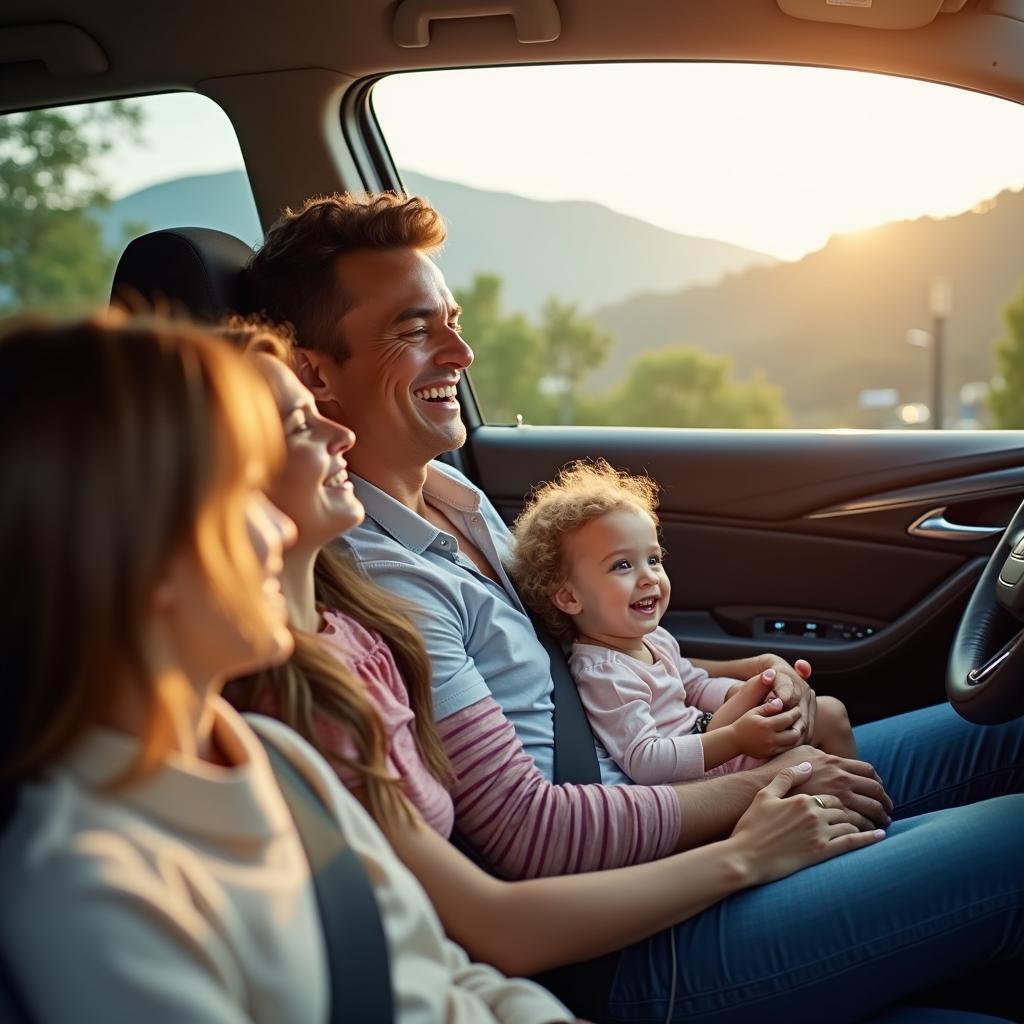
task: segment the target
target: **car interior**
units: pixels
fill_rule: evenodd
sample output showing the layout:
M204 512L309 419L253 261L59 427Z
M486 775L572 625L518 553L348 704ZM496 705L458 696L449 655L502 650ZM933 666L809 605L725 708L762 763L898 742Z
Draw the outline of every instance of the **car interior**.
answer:
M474 393L472 369L459 387L469 442L449 459L483 489L510 523L530 490L572 459L601 456L619 468L649 474L661 484L664 543L679 565L666 625L691 656L727 659L772 649L789 660L810 659L817 691L841 698L855 725L947 700L976 722L1005 721L1024 713L1024 691L1014 684L1024 666L1019 619L1024 609L1016 584L1024 575L1024 442L1016 430L857 431L589 426L489 422ZM935 82L1024 104L1024 0L732 0L728 3L590 0L296 0L288 5L178 3L146 6L106 0L85 7L62 0L7 0L0 12L0 113L189 90L222 107L236 132L262 228L310 195L404 187L372 103L374 85L395 73L467 68L633 62L704 62L835 68ZM184 224L132 240L119 262L113 293L163 297L203 320L250 308L239 274L252 250L246 241L200 226ZM589 733L571 683L556 681L556 758L564 782L595 778ZM1004 252L999 259L1021 263L1020 252Z

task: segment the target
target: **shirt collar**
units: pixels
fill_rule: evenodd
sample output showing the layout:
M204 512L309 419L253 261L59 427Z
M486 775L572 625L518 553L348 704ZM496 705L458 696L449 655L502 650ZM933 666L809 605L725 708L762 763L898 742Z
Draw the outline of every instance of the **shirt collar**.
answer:
M183 757L173 750L153 774L109 792L110 798L132 806L182 835L192 835L200 839L263 842L292 828L290 814L276 786L266 753L244 720L223 699L215 697L218 743L231 750L240 762L230 769ZM98 728L87 734L59 764L89 789L100 790L132 766L140 751L139 738L109 728Z
M421 554L429 548L439 536L448 536L433 524L408 508L389 494L355 474L349 473L356 495L365 508L367 516L403 546L417 554ZM424 494L429 495L433 503L446 505L459 513L471 513L479 511L481 502L479 492L444 472L436 462L427 465Z

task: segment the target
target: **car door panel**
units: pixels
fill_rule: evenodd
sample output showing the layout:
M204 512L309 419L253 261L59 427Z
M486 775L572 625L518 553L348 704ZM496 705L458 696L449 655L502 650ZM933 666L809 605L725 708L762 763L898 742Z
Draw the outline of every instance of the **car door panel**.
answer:
M648 473L662 485L661 519L674 591L665 623L690 657L735 658L771 649L791 660L806 656L815 668L815 687L844 699L855 721L864 721L943 700L944 665L953 629L1003 526L1024 496L1024 453L1015 432L857 432L734 431L482 426L472 431L464 463L509 522L516 517L527 492L573 458L604 457L621 469ZM913 534L908 529L939 509L948 524L989 528L984 534Z

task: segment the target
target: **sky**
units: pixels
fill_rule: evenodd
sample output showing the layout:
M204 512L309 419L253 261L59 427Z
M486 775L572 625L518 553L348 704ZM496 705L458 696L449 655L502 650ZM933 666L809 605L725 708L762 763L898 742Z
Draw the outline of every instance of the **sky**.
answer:
M795 259L822 246L832 234L866 229L891 220L960 214L1006 189L1024 187L1024 106L961 90L878 75L804 68L729 64L638 64L468 70L393 76L376 85L373 105L399 167L467 185L543 199L587 199L674 231L728 241L785 259ZM181 95L149 98L145 146L115 150L105 166L116 196L178 176L241 167L241 154L225 114L204 97Z

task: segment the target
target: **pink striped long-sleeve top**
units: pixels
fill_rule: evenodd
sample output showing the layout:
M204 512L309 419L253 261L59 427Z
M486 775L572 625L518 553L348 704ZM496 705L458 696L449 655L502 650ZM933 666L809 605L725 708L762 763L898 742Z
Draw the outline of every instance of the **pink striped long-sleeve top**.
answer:
M438 723L438 731L458 777L449 796L422 762L411 730L413 715L401 676L391 654L379 636L337 612L327 612L327 646L366 684L366 692L382 716L389 745L389 765L400 779L407 794L428 825L447 837L454 817L458 830L501 875L511 878L528 878L605 869L653 860L669 854L677 845L681 818L678 800L671 787L556 785L543 777L494 698L485 698ZM319 714L314 723L319 745L349 755L355 751L341 726ZM358 778L342 768L338 775L349 788L358 784Z
M544 777L522 746L499 704L492 698L485 698L438 723L441 739L459 777L452 790L457 828L502 876L518 879L606 869L657 859L673 851L678 840L681 814L677 797L670 787L579 785L555 785Z

